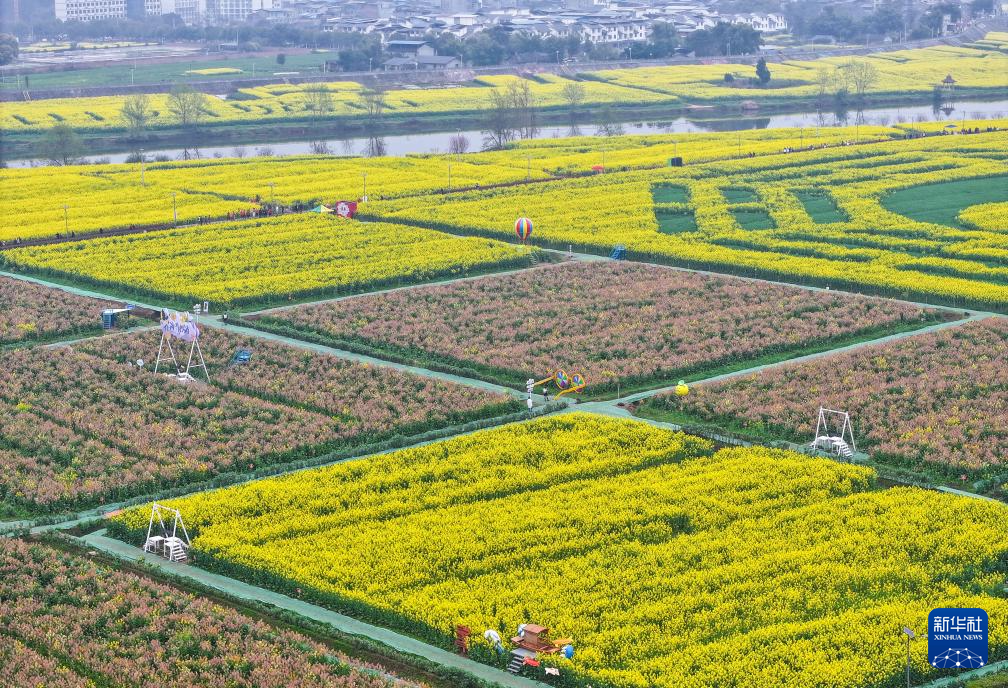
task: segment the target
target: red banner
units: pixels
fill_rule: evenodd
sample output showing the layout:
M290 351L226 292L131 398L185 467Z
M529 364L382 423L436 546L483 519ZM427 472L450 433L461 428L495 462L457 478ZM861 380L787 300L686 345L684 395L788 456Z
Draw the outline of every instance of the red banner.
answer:
M357 210L357 201L338 201L335 205L335 211L338 216L346 218L353 218Z

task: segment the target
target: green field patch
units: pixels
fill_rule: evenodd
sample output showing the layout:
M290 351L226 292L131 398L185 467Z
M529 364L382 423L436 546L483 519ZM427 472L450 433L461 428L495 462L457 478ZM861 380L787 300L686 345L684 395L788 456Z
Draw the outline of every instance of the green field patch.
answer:
M734 187L722 188L721 191L726 200L730 204L758 202L759 198L754 190Z
M765 209L730 209L729 211L743 229L750 230L764 230L776 228L776 223Z
M694 232L698 229L692 212L672 211L656 209L656 218L658 222L660 232L668 234L676 234L686 232Z
M653 200L657 203L688 203L689 200L687 188L681 186L667 185L655 185L652 190Z
M814 222L818 224L828 224L849 221L850 217L840 209L832 195L826 189L816 190L806 190L796 190L794 193Z
M966 208L975 205L1008 200L1008 176L994 176L996 177L965 179L920 185L894 191L882 197L881 202L886 209L917 221L940 224L953 227L969 228L958 220L959 213Z

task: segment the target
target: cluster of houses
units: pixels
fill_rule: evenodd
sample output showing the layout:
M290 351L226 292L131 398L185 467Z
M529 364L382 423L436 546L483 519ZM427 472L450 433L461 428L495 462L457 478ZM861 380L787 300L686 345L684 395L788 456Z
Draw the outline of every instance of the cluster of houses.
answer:
M744 14L722 13L708 5L697 2L642 0L563 0L530 8L519 0L346 0L340 3L329 0L278 0L275 7L258 11L253 18L270 22L320 27L327 32L368 34L379 37L391 53L399 53L387 67L398 70L406 65L399 60L418 60L420 68L450 66L450 61L431 59L439 56L426 53L426 48L408 45L407 41L419 41L430 35L450 34L463 39L496 26L535 37L565 39L577 36L594 44L622 45L647 40L654 22L667 22L683 34L710 27L721 21L746 24L763 33L787 32L789 26L783 14Z

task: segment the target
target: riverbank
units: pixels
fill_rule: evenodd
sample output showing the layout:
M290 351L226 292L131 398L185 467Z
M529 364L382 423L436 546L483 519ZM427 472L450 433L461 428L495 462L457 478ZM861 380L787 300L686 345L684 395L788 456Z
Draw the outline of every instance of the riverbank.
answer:
M330 153L337 155L402 155L447 152L450 138L460 133L469 141L470 151L481 148L485 112L454 115L436 114L405 117L388 116L371 128L358 117L340 117L317 123L261 124L250 122L205 125L195 131L174 129L157 130L142 140L130 140L120 131L82 132L81 137L90 156L110 156L110 162L121 162L141 147L149 157L163 155L173 159L187 157L234 157L236 148L254 147L261 149L239 151L249 155L270 151L275 154L290 155L318 153L318 143L326 143ZM963 118L978 119L977 113L996 119L1008 112L1008 88L984 90L991 98L968 99L966 92L957 94L957 101L936 109L933 97L897 97L881 95L866 98L862 106L838 110L832 102L820 111L815 98L798 98L759 105L755 110L743 108L741 100L710 105L624 105L584 108L572 117L571 112L553 107L539 111L540 128L536 138L556 138L573 134L592 135L603 116L622 127L625 133L644 134L693 133L789 127L842 126L846 124L873 124L908 123ZM6 132L0 142L0 158L16 168L45 163L34 159L41 134Z

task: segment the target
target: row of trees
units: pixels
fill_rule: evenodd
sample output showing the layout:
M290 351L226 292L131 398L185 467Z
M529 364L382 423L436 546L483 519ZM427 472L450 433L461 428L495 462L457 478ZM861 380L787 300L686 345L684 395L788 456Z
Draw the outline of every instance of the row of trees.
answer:
M874 64L865 60L852 59L847 62L831 69L825 67L818 70L816 78L818 90L818 98L820 105L824 104L828 98L832 96L838 104L844 105L852 96L857 103L862 103L867 92L877 84L879 77L878 70Z
M851 43L862 43L884 37L916 39L939 35L943 28L944 16L956 23L962 19L964 6L968 8L971 16L985 15L994 11L995 5L994 0L975 0L964 5L957 2L941 2L922 8L916 5L893 1L880 4L870 13L856 14L842 9L836 5L821 6L813 3L790 3L785 11L794 34L806 38L818 36L831 36L841 41Z

